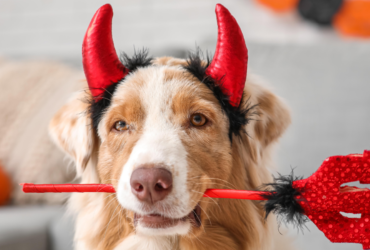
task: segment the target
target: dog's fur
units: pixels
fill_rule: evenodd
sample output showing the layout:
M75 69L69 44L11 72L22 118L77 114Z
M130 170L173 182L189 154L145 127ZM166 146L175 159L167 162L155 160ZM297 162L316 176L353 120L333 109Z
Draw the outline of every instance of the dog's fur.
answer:
M286 241L279 238L275 220L272 216L265 222L263 208L259 202L243 200L202 198L202 193L208 188L254 189L272 180L267 167L271 165L270 159L272 147L290 123L289 110L279 98L248 75L241 105L259 104L255 110L258 114L245 128L246 133L229 138L229 122L220 105L210 89L183 68L187 61L165 57L153 60L153 65L139 69L125 78L119 85L113 95L111 104L102 117L97 130L93 128L90 116L87 112L89 105L86 99L91 98L89 91L82 91L76 95L55 115L50 124L50 132L56 143L74 159L82 183L112 183L116 190L117 194L96 193L74 194L70 200L70 208L77 213L75 238L76 250L95 249L101 250L116 249L246 249L250 250L273 249L290 249ZM172 173L174 186L170 195L155 208L147 208L141 204L131 192L128 181L133 170L138 164L162 164ZM198 203L201 207L201 224L199 228L185 222L169 229L152 229L134 225L133 220L134 213L146 214L151 209L167 217L182 218L191 212ZM195 112L204 114L209 120L205 126L200 128L189 126L189 116ZM111 129L116 120L125 120L130 126L130 130L120 133Z

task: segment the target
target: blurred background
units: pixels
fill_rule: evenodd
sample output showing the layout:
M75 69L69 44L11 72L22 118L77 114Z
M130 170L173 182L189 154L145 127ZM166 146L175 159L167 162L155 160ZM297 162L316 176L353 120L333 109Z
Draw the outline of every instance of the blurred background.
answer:
M153 56L167 56L184 57L198 46L204 51L214 52L217 38L217 25L214 10L216 3L221 3L230 10L238 22L244 34L249 51L249 73L257 74L279 95L286 100L291 109L293 122L278 147L276 157L276 172L287 174L294 168L297 175L310 176L327 156L362 153L364 149L370 149L370 1L354 0L269 0L236 0L230 1L198 0L177 1L171 0L110 0L114 10L113 27L113 37L117 52L133 53L134 49L148 48ZM48 0L0 0L0 160L2 168L0 172L0 196L4 205L0 207L0 249L72 250L73 219L64 215L64 203L67 197L63 194L22 194L17 184L23 182L48 183L61 183L74 181L74 166L53 144L47 134L48 121L74 91L81 87L78 83L84 79L81 60L81 45L87 27L96 10L107 1L96 0L64 1ZM311 222L303 234L290 229L298 249L362 249L358 244L331 244ZM8 201L8 181L12 186L12 193Z

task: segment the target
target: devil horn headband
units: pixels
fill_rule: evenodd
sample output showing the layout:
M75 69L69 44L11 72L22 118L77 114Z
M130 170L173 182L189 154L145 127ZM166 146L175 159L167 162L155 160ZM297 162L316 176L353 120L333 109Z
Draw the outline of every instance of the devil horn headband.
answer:
M98 101L105 90L109 86L113 83L117 82L124 78L128 74L128 70L120 61L116 53L112 37L112 23L113 11L110 4L106 4L98 9L91 21L85 35L82 48L83 62L83 67L92 96Z
M83 65L90 91L97 102L108 86L121 80L127 75L129 71L119 60L115 50L112 38L112 23L113 11L111 5L107 4L98 9L91 21L85 36L83 43ZM226 8L219 4L216 4L216 11L218 26L218 37L216 51L212 62L206 70L206 74L222 85L222 90L226 95L230 97L230 104L235 107L239 106L242 96L246 78L247 71L248 53L242 33L235 19Z
M242 96L247 74L248 52L241 29L240 28L235 19L225 7L217 3L215 12L216 12L218 27L218 36L215 54L211 64L206 70L206 74L221 83L223 92L230 97L229 101L232 106L237 107L239 106Z

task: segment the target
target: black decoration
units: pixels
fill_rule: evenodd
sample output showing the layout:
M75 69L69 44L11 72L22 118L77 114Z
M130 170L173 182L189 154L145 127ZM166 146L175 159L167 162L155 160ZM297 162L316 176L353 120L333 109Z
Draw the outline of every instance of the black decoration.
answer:
M265 202L264 206L266 213L266 219L271 212L276 213L279 224L282 222L286 224L291 223L299 229L303 228L304 224L308 221L303 209L296 200L296 196L301 195L299 194L303 191L293 188L293 183L294 181L302 179L301 177L294 177L293 170L291 175L285 176L279 175L278 177L274 177L274 183L265 184L264 186L269 188L268 194L260 195L268 200Z
M209 56L207 54L206 63L202 59L202 53L198 48L195 53L190 53L185 69L206 85L212 91L219 102L223 110L227 116L230 124L229 129L229 137L232 142L232 134L239 136L241 131L245 132L242 128L249 123L252 119L251 117L254 115L258 115L258 112L253 110L259 105L257 104L252 106L248 105L244 108L232 106L229 101L229 96L222 92L222 80L219 82L207 75L206 74L206 70L209 65L211 61ZM241 102L242 103L245 96L243 92L243 96Z
M138 51L139 52L134 51L134 55L131 57L129 57L126 53L122 52L120 58L120 60L124 66L128 69L129 69L129 73L130 73L134 72L137 68L141 67L145 67L150 66L153 59L152 57L148 57L148 49L144 48L143 49Z
M90 103L89 112L92 120L93 128L97 128L100 122L101 118L103 114L111 103L111 99L117 87L119 82L115 83L113 83L105 89L104 93L101 95L101 99L100 100L96 102L93 96L89 101Z
M94 97L90 101L89 99L90 105L89 111L92 119L93 128L97 128L103 114L107 109L111 102L111 99L118 85L123 79L122 78L119 82L113 83L103 91L105 92L98 98L102 98L97 102ZM145 67L151 65L152 58L148 56L148 49L143 49L138 51L139 52L134 51L134 55L131 57L124 53L121 53L120 59L123 65L129 70L129 74L131 74L141 67Z
M343 4L343 0L300 0L298 6L298 10L302 17L309 20L313 21L321 25L330 25L334 16L339 10Z

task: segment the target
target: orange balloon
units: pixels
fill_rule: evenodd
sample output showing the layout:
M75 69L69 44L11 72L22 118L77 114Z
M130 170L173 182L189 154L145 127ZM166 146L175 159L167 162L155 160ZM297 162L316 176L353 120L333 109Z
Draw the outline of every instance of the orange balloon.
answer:
M260 4L264 5L270 8L276 12L285 12L293 9L298 5L298 1L300 0L257 0Z
M333 25L341 34L349 36L354 36L366 38L370 37L370 0L352 0L350 1L344 1L343 5L339 12L335 16L333 21Z
M9 201L11 192L11 182L9 178L6 174L2 169L0 165L0 205L4 205L5 204Z

